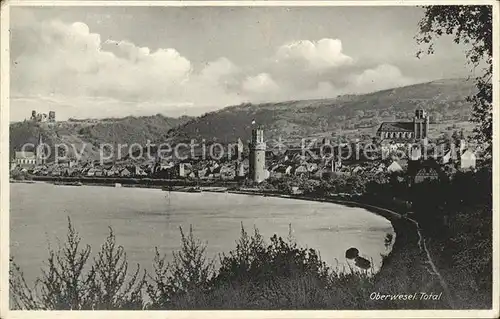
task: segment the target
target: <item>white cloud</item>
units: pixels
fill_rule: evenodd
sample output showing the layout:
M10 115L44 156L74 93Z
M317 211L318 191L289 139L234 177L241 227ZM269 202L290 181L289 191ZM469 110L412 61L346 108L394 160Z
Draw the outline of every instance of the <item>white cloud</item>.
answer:
M380 65L354 74L355 61L343 52L341 40L335 39L323 39L315 42L306 40L293 42L280 47L272 57L273 63L244 69L237 66L225 56L198 67L174 48L161 48L154 50L123 40L102 40L100 34L93 33L86 24L79 22L69 24L56 20L39 22L35 19L27 19L22 23L14 24L12 32L16 40L12 42L11 81L12 108L11 118L19 120L28 116L32 108L41 111L55 110L62 117L103 117L162 113L173 116L200 113L247 101L253 102L321 98L330 98L343 93L361 93L415 83L414 79L404 76L397 67L390 65Z
M235 65L228 59L223 57L216 60L208 63L205 67L200 73L201 78L206 81L211 82L225 81L229 81L232 76L240 72L239 68Z
M373 68L364 70L362 73L352 75L348 78L350 82L349 87L349 93L365 93L413 84L420 82L419 80L405 76L395 65L383 64Z
M270 74L266 73L261 73L255 76L250 76L245 79L242 84L242 87L245 92L249 92L250 94L254 94L263 96L276 94L280 89L278 85L272 78Z
M19 28L29 28L31 33L36 32L36 37L29 37L22 39L23 32L17 33L16 41L28 40L24 49L13 59L12 74L12 95L17 96L27 96L31 98L53 96L64 96L83 107L91 107L94 111L100 108L108 108L104 103L88 103L90 99L109 99L113 101L112 105L123 103L125 109L129 102L142 105L148 101L152 105L165 105L163 112L168 114L173 105L207 105L219 103L239 103L238 95L226 93L226 86L234 82L233 73L238 73L238 68L225 57L209 63L199 72L195 72L190 61L173 48L160 48L154 51L146 47L140 47L128 41L120 41L108 40L103 43L99 34L91 33L87 25L80 22L69 24L54 20L39 24L23 25ZM125 114L112 107L118 114ZM140 107L144 111L149 111L144 107ZM79 111L73 116L80 116ZM50 103L55 107L59 104Z
M280 62L304 63L310 68L314 70L339 67L353 63L353 59L342 52L342 42L338 39L329 39L325 38L315 42L307 40L297 41L286 44L280 47L276 53L277 61Z

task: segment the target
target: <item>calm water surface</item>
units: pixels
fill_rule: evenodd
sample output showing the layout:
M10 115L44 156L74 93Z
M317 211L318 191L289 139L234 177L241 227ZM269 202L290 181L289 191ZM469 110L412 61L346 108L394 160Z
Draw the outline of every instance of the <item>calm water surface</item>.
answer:
M257 227L267 241L274 233L287 238L290 224L296 241L300 246L318 249L324 261L335 267L346 265L345 252L350 247L357 247L363 256L373 259L375 270L381 266L381 255L390 252L384 241L386 234L395 234L389 220L360 208L352 208L334 204L266 197L217 193L171 193L154 189L100 187L94 186L59 186L42 183L29 184L11 184L10 240L11 254L24 271L27 280L31 281L38 276L46 258L49 245L54 248L63 240L67 231L67 215L71 218L73 224L85 243L91 245L94 254L98 251L108 233L109 225L113 228L119 244L125 247L129 261L133 264L138 263L149 271L156 247L170 258L172 251L180 247L179 226L186 230L192 225L195 236L208 244L207 251L210 258L234 248L240 233L241 222L249 233L253 233L253 226Z

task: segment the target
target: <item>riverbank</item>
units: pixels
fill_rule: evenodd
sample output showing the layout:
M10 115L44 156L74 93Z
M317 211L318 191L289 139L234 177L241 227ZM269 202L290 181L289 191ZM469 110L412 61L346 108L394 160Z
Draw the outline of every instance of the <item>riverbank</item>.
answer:
M351 197L348 201L342 197L335 198L329 197L321 197L297 194L284 194L276 192L268 192L260 190L242 189L237 189L235 183L230 187L218 185L218 182L207 183L203 186L181 180L136 179L108 178L85 178L63 177L43 177L38 176L34 180L24 181L10 181L14 183L38 183L43 182L56 185L71 186L84 186L117 187L130 187L160 189L171 192L204 192L223 193L270 197L332 203L352 207L357 207L366 209L389 220L393 225L396 235L393 241L394 244L399 234L403 232L407 233L412 230L405 229L399 230L395 226L400 225L394 222L400 219L407 212L403 211L398 212L366 203L360 200L353 200ZM150 184L153 180L156 184Z
M391 209L385 208L375 205L365 197L360 196L356 199L347 200L338 198L310 196L311 195L293 195L247 190L232 190L227 193L286 198L300 200L327 202L352 207L363 208L387 219L391 222L395 235L390 253L384 257L383 264L380 271L376 274L376 278L383 278L386 276L398 276L398 273L407 278L418 278L414 282L427 281L427 288L435 290L432 291L439 291L446 296L438 303L440 308L454 308L454 304L447 284L439 272L427 247L419 225L417 221L407 216L409 212L406 208L400 207L396 203L392 203ZM413 305L410 303L401 303L402 309L410 309ZM402 272L403 269L410 269L413 268L412 274ZM403 268L401 261L405 261L406 265ZM381 286L382 291L387 287Z
M111 186L112 187L116 184L120 184L127 187L159 188L174 186L186 186L194 187L198 186L215 187L235 187L239 184L235 181L229 180L199 180L175 179L163 179L143 177L139 178L119 177L75 177L57 176L59 177L51 176L32 176L31 180L36 181L54 183L81 183L84 185Z
M374 292L414 293L427 289L433 289L429 292L434 292L441 293L439 286L433 275L429 273L425 265L426 257L421 251L417 225L412 223L408 219L403 217L406 212L403 208L399 211L383 208L379 205L373 205L373 202L369 203L369 198L359 198L352 200L322 197L300 194L289 195L274 193L252 189L230 190L226 190L228 194L239 194L250 195L235 199L237 203L242 203L251 207L259 199L250 196L271 197L309 201L328 202L351 207L359 207L384 217L391 222L395 235L392 241L392 253L387 247L383 254L388 256L383 257L383 265L381 269L377 269L374 275L368 278L352 276L333 279L335 282L340 280L339 284L346 289L363 292L358 298L356 306L371 309L380 309L379 301L372 305L367 296ZM437 303L429 304L422 301L422 305L414 302L405 302L398 306L401 309L433 308L435 304L440 306L436 308L448 308L446 304ZM152 203L151 199L156 198L160 198L158 205L169 205L171 198L176 198L176 196L158 196L156 192L137 192L149 198L147 203ZM98 188L89 187L80 190L90 192L92 199L107 201L109 197L100 195L105 191ZM331 244L323 240L320 242L328 244L318 246L318 240L312 238L303 242L311 246L316 248L319 252L323 251L328 252ZM323 288L311 283L313 289L321 289L322 295L326 298L335 291L329 289L339 289L337 288ZM324 211L324 216L332 225L336 225L336 219L331 217L331 211L328 205L324 205L328 208ZM60 188L50 187L46 189L56 193L76 191L71 187ZM301 284L299 279L294 279L288 278L281 284L288 285L288 280L292 280L293 284ZM204 195L194 194L186 197L191 202ZM303 208L294 214L297 216L302 216L307 219L308 213L304 213ZM219 192L224 191L224 188L204 189L205 192ZM343 307L350 307L347 299L337 304ZM296 203L297 205L290 204L295 207L309 207L309 204ZM324 307L333 301L328 299L319 303ZM125 192L130 197L137 193L130 189ZM360 283L351 282L344 282L342 278L347 278L344 280L361 280ZM109 194L121 195L124 192L111 191ZM336 217L340 220L345 216L349 216L348 212ZM364 282L368 284L367 288L357 287ZM347 248L342 248L339 256L342 256ZM199 208L201 212L206 211L203 204ZM138 201L138 207L143 206L144 201ZM272 257L275 253L274 247L269 253ZM284 214L288 216L292 213L287 209ZM277 264L276 267L284 267L287 265ZM315 298L311 297L310 301L313 305ZM280 246L276 246L277 251L281 251ZM315 227L320 227L325 224L321 223ZM82 205L86 205L86 201L82 201ZM379 265L381 259L379 259L376 264ZM226 291L222 288L216 288L222 291ZM387 307L391 308L392 301ZM265 199L262 203L269 203ZM156 212L157 208L150 211ZM235 217L233 212L231 219ZM273 234L277 230L273 228ZM208 199L211 196L204 196ZM205 235L201 238L208 238ZM81 192L77 188L76 192ZM175 188L171 192L176 192ZM180 209L185 206L180 205ZM332 209L336 209L332 204ZM278 241L275 245L280 245ZM130 244L125 244L125 246L130 246ZM399 285L404 282L403 286ZM212 218L208 215L208 219ZM336 287L336 284L331 287Z

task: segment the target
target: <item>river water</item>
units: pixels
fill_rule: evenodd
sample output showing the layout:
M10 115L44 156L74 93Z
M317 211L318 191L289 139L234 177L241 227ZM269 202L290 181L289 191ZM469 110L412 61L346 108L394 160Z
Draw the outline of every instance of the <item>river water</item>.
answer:
M170 259L173 251L180 247L180 227L187 231L191 224L195 236L207 243L207 256L218 258L218 254L235 248L242 224L251 234L256 226L267 241L274 233L287 238L291 223L292 234L299 246L317 249L323 260L333 267L342 267L346 265L345 252L348 248L357 247L361 255L372 260L375 272L381 267L382 256L390 252L391 246L386 245L385 238L387 234L395 235L391 223L386 219L360 208L347 207L330 203L222 193L172 193L155 189L99 187L95 186L58 186L44 183L26 184L17 183L10 186L10 254L21 267L28 282L32 282L39 275L48 255L48 247L57 248L59 242L63 241L67 231L67 216L71 218L72 223L82 238L82 243L91 245L93 254L98 251L109 231L108 226L112 227L118 243L124 247L131 265L138 264L150 271L156 247Z

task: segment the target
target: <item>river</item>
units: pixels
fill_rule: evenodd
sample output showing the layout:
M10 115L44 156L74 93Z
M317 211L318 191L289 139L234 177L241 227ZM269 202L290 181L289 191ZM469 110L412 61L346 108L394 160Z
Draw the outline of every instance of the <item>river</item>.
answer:
M133 265L137 263L150 271L155 247L171 259L172 252L180 247L179 226L187 231L191 224L195 236L207 243L207 255L212 258L235 248L242 224L251 234L256 226L267 241L274 233L287 238L291 223L292 234L299 246L318 249L324 261L335 268L346 266L345 252L348 248L357 247L361 255L372 260L375 272L381 267L382 256L390 253L391 245L386 245L385 240L387 233L395 237L391 223L386 219L364 209L329 203L257 196L220 193L171 193L156 189L100 187L96 186L60 186L44 183L25 184L17 183L10 185L10 254L21 267L28 282L32 282L39 275L48 255L48 247L57 248L58 242L63 241L67 231L67 216L71 218L72 223L82 238L82 243L91 245L93 253L97 252L108 234L108 226L112 227L118 243L125 248L129 262Z

